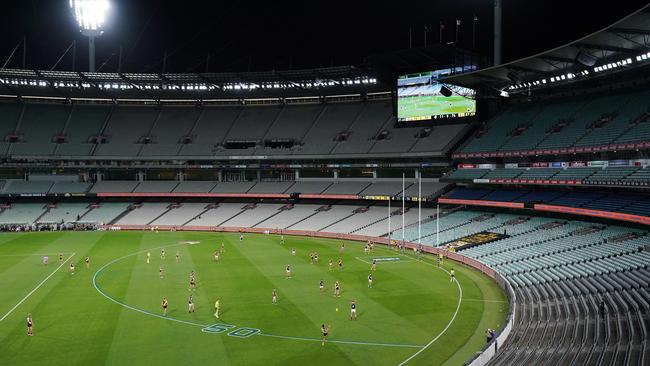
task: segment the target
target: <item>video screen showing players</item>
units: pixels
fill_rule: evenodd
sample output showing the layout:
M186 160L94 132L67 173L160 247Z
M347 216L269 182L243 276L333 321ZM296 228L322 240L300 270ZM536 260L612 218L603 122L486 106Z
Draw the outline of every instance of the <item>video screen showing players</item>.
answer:
M397 102L398 114L397 112L398 121L412 121L431 120L474 116L476 112L475 90L471 89L449 85L438 82L439 78L450 74L450 69L440 70L401 76L397 80L398 97ZM443 95L443 91L451 95L447 96Z

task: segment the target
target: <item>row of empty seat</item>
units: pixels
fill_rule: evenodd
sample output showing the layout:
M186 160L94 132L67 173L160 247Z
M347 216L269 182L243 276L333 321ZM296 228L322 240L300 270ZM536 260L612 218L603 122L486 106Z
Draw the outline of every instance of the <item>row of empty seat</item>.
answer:
M228 107L174 107L65 105L47 104L0 103L0 132L3 141L0 145L0 156L87 156L110 157L138 156L155 157L193 156L326 155L346 155L424 152L443 154L459 139L467 128L466 124L439 125L425 131L419 127L397 128L390 101L361 102L303 105Z
M563 97L555 100L516 104L509 107L483 126L469 142L460 151L466 153L524 151L577 147L603 146L616 143L627 143L641 141L650 141L650 89L626 89L594 95L569 98Z
M541 191L513 190L496 190L476 188L456 188L447 194L445 198L513 202L520 202L525 203L530 202L551 204L561 206L578 207L596 210L625 213L646 216L650 216L650 196L638 194L627 194L592 192Z
M275 182L257 182L253 181L233 182L199 181L102 181L95 183L39 181L26 181L10 180L3 183L0 193L11 194L44 194L89 193L211 193L288 194L293 193L316 194L341 194L367 196L402 196L402 181L365 180L345 181L324 180L308 181L310 180ZM448 184L429 181L424 181L422 185L422 196L431 197L444 191ZM404 191L407 197L418 196L419 186L410 180L406 182Z
M177 203L166 202L124 203L105 202L97 204L77 203L43 204L17 203L3 209L0 213L0 224L22 224L72 222L87 222L122 225L148 225L257 227L275 229L290 229L361 234L365 235L382 236L402 226L402 211L393 209L389 212L387 206L337 205L307 204L243 203L230 202L210 203L191 202ZM403 217L406 226L418 221L418 210L408 210ZM424 208L422 215L427 218L434 211ZM389 214L391 215L391 226L387 225Z
M478 179L486 179L495 180L504 179L511 180L515 183L526 180L572 181L590 185L614 185L637 186L650 186L650 167L629 167L610 167L606 168L596 167L574 168L508 168L486 169L457 169L447 174L443 179L453 181L457 180L460 181Z
M507 342L501 346L490 365L520 365L524 364L555 365L646 365L648 360L648 332L650 328L650 269L650 252L644 250L648 245L648 232L643 230L598 225L572 221L554 221L532 218L511 224L508 238L462 250L461 254L474 258L490 266L506 277L514 287L517 301L514 328Z

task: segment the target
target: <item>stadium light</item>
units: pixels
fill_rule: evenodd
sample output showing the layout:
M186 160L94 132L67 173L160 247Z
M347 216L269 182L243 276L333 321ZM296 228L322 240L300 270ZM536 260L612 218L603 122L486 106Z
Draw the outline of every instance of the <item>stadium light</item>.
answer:
M81 33L89 39L89 72L95 72L95 38L101 36L104 31L104 25L110 6L109 0L70 0L70 6L73 11L76 20L80 29Z

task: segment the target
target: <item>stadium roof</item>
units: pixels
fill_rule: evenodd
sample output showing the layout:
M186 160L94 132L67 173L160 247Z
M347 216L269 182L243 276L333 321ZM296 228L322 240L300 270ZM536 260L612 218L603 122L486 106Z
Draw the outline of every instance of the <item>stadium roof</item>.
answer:
M647 53L650 49L650 5L647 5L608 27L565 45L522 59L477 71L448 77L442 80L448 83L477 89L482 88L505 89L510 93L522 92L534 88L543 88L586 77L595 73L623 70L637 62L650 63L650 57ZM578 62L578 58L583 58L583 63ZM584 16L589 16L587 11Z
M183 100L197 102L222 99L235 100L274 98L311 97L385 92L387 88L368 70L351 66L343 66L317 69L237 73L167 73L163 74L127 73L102 73L9 69L0 69L0 96L57 98L63 100L86 99L101 99L117 102L121 100L147 100L151 101L172 100Z

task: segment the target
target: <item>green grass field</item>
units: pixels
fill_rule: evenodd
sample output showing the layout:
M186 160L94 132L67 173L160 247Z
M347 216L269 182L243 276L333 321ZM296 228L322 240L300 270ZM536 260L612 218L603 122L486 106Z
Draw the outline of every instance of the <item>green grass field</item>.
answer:
M428 257L421 260L378 246L373 255L364 255L363 244L348 242L344 253L340 255L337 240L288 237L282 247L277 236L247 235L242 244L234 234L177 232L49 232L45 233L5 233L0 236L0 365L155 365L184 364L285 365L324 364L395 365L407 360L409 365L460 365L484 346L484 329L499 327L505 320L508 306L503 291L487 277L474 270L452 263L444 263L443 268L455 267L458 285ZM398 257L399 261L379 263L373 288L366 287L371 258ZM321 346L320 323L331 325L330 342ZM26 314L33 313L35 337L26 336ZM330 257L344 262L343 270L328 271L327 261ZM358 302L358 320L348 320L351 299ZM189 291L188 278L191 269L197 272L197 290ZM223 240L226 250L216 264L211 257ZM196 313L186 312L189 293L194 293ZM161 299L167 297L170 303L168 318L162 317ZM221 320L213 316L213 304L219 298L221 305ZM333 297L334 280L342 282L341 298ZM309 251L319 252L320 264L309 264ZM271 305L271 290L278 288L279 304ZM284 266L293 266L294 278L285 278ZM321 296L317 285L323 278L327 292ZM76 263L76 275L68 272L69 262ZM49 255L50 263L46 266L40 262L43 254ZM159 264L165 268L165 277L161 279L158 272ZM166 260L160 258L160 247L166 247ZM58 253L65 253L65 263L59 264ZM90 255L90 269L84 266L83 259ZM146 251L151 251L151 264L146 263ZM174 259L177 250L181 255L180 264ZM295 257L290 254L292 246L298 251Z
M429 116L462 113L467 113L469 107L471 112L475 112L475 101L458 95L453 95L449 97L439 96L422 96L400 97L398 103L398 115L400 119L407 118L415 118L423 116Z

